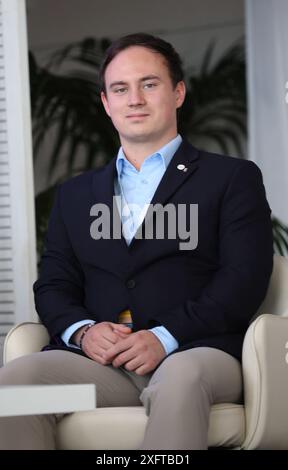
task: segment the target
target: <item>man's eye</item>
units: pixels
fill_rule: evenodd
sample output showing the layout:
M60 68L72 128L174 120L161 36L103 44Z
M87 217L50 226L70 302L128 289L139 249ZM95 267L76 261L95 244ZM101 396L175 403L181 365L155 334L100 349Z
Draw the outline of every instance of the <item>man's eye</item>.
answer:
M126 88L116 88L115 90L114 88L114 93L121 94L125 92L126 90Z
M156 83L146 83L144 86L144 88L148 88L148 89L152 88L156 86Z

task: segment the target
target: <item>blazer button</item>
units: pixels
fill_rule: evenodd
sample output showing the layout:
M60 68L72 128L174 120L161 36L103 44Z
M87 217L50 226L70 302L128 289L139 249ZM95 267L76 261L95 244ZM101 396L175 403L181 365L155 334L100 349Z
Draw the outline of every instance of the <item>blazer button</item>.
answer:
M136 283L134 279L131 279L127 281L126 284L127 288L132 289L136 286Z

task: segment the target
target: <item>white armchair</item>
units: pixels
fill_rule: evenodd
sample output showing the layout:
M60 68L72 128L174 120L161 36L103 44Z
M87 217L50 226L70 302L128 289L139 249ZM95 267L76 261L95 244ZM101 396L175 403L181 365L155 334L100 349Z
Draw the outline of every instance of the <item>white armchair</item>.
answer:
M243 449L288 449L288 408L287 404L288 388L288 260L279 256L274 256L274 267L267 295L245 336L243 352L244 405L225 403L212 406L210 415L209 436L209 447L225 447ZM72 413L63 418L58 424L57 435L57 448L62 449L127 449L138 449L142 440L147 420L143 406L137 407L122 407L98 408L92 411ZM45 326L38 323L24 323L14 327L7 335L4 347L4 363L23 355L38 351L50 340Z

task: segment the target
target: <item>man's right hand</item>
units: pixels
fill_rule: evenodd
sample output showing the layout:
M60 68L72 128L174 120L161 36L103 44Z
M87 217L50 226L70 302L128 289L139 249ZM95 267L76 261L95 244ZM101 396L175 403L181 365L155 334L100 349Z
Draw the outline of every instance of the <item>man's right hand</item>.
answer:
M89 328L82 341L82 349L88 357L103 365L111 364L114 359L113 357L109 362L103 359L103 353L120 340L125 338L132 332L131 328L124 325L110 322L100 322ZM72 341L79 346L80 338L84 329L88 326L86 324L75 332L72 338Z

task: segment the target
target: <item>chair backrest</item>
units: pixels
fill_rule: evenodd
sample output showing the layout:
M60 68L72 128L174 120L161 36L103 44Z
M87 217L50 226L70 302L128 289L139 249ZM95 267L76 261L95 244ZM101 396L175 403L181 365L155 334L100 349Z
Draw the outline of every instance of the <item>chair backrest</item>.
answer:
M288 259L278 255L274 255L274 262L273 271L271 276L269 285L266 296L257 313L253 319L262 314L268 313L283 316L288 316Z

